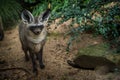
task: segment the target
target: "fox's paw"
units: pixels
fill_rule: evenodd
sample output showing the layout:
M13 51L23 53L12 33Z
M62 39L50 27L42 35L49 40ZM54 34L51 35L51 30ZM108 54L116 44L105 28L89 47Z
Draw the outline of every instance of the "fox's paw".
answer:
M40 66L41 69L44 69L45 67L44 63L43 65L42 63Z

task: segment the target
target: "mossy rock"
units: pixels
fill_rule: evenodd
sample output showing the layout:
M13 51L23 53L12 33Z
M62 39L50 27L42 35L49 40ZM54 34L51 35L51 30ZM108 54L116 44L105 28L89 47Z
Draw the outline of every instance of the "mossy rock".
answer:
M109 44L105 42L95 45L90 45L86 47L82 48L80 48L77 55L76 56L84 55L97 56L104 57L116 63L118 63L118 62L120 59L120 54L117 54L114 50L110 49Z
M109 50L109 44L105 43L101 43L101 44L94 45L90 45L84 48L79 49L79 51L77 56L82 55L86 55L99 56L103 56L112 52Z

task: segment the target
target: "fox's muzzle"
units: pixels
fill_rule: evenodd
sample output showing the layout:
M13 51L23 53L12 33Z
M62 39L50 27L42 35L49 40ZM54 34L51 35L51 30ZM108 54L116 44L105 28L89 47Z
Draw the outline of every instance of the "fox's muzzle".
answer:
M33 26L29 27L30 31L34 33L35 35L39 35L43 29L45 27L42 25L38 26Z
M34 33L35 35L39 35L41 32L41 30L34 30Z

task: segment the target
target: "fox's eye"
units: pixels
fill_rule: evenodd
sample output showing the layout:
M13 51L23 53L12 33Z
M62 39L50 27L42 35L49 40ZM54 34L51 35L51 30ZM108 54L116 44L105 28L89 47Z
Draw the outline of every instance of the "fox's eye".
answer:
M41 26L38 26L41 30L45 27L43 25L39 25Z
M32 31L36 28L33 26L29 27L30 30Z

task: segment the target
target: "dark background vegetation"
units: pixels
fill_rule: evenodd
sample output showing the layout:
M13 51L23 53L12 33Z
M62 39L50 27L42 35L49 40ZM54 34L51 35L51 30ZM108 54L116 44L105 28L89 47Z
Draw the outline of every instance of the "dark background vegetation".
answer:
M61 22L59 24L63 23L63 22L68 20L72 18L72 22L70 26L71 30L64 35L69 35L71 36L68 43L68 47L67 49L69 52L69 47L72 42L73 41L77 39L77 37L81 35L81 33L86 32L92 33L95 35L102 35L106 41L107 40L110 44L111 48L116 48L116 50L119 54L120 46L120 38L119 40L120 32L120 1L118 0L1 0L0 3L0 15L2 18L4 29L8 29L15 25L19 22L20 18L20 14L22 11L22 10L26 9L30 10L33 14L35 16L39 15L39 13L40 13L46 9L47 9L49 2L51 5L51 12L52 10L50 21L54 20L58 18L62 18ZM75 28L73 26L74 22L75 23L79 24L79 27Z

